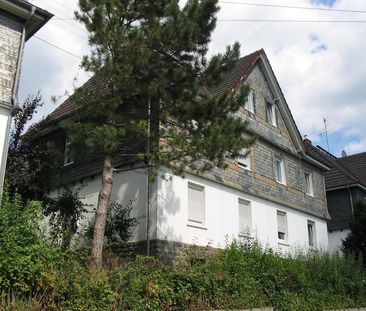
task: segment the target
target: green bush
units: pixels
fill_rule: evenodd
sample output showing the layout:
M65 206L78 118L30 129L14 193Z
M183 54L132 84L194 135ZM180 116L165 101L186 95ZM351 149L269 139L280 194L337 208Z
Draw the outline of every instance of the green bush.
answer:
M178 310L190 310L241 309L268 306L273 306L276 310L301 311L366 306L366 271L361 262L349 257L342 257L315 251L284 256L262 246L255 240L248 238L236 241L223 250L213 253L206 252L194 246L188 253L185 260L176 265L166 265L155 259L148 257L139 257L130 261L124 261L116 257L104 258L108 264L103 270L94 270L88 266L88 258L83 251L62 250L45 242L39 227L41 216L41 206L39 202L30 202L24 205L18 196L10 198L5 192L3 196L0 211L0 310L62 310L73 311L134 310L139 311Z

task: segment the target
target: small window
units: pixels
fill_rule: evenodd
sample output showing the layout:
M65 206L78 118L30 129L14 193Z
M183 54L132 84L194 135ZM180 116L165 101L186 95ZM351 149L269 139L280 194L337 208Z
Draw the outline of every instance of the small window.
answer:
M238 200L239 214L239 233L246 232L247 232L251 230L252 223L251 216L251 209L250 202L240 199Z
M314 247L316 245L315 228L315 222L308 220L307 223L308 236L309 246Z
M277 182L285 184L286 180L285 178L285 174L284 161L282 157L278 156L276 156L275 159L275 177Z
M74 162L73 155L72 144L70 140L66 139L65 142L64 159L64 166L71 164Z
M255 94L253 90L250 90L248 95L244 100L244 109L252 113L255 113Z
M276 108L275 104L268 102L266 104L266 118L268 123L272 125L277 127L277 121Z
M286 213L281 211L277 211L277 221L278 235L278 239L283 241L287 240L287 217Z
M204 187L202 186L191 183L188 183L188 221L194 224L199 224L204 225L205 223L204 192Z
M251 169L250 162L250 150L248 151L247 149L243 149L242 152L245 156L242 156L238 157L238 161L237 159L238 166L247 170L249 170Z
M312 174L310 173L305 172L304 174L305 178L305 190L306 194L311 195L309 196L314 196L314 190L313 185Z

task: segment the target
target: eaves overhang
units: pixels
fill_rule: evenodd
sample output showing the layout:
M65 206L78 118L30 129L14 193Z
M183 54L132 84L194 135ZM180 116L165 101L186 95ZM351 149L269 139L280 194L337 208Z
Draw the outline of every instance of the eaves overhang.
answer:
M47 11L40 8L26 1L22 0L0 0L0 10L4 11L22 20L26 23L25 36L26 41L29 39L50 20L54 16Z

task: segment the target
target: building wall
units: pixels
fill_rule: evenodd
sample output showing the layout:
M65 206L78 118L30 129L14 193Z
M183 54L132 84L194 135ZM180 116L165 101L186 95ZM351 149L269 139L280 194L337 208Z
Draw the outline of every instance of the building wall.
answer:
M11 100L18 59L19 55L19 50L21 39L22 23L12 16L4 12L0 11L0 103L10 104Z
M266 80L260 65L256 65L244 83L250 86L251 89L254 90L256 97L255 113L253 114L247 111L243 108L241 108L238 114L249 121L248 129L258 135L266 138L274 144L295 153L296 149L291 141L289 132L279 111L277 108L278 121L278 125L274 126L268 123L266 119L266 100L268 99L274 101L275 99Z
M327 226L325 220L258 197L194 175L189 174L184 178L167 175L165 179L159 178L158 185L157 239L193 244L204 246L208 244L213 247L223 247L240 233L238 215L238 198L250 201L252 222L252 234L258 238L263 244L268 245L275 249L281 249L286 252L299 247L308 248L307 220L315 221L317 247L327 250L328 244ZM204 186L206 224L202 227L193 227L188 222L188 182ZM284 245L277 237L277 210L287 212L288 234L288 239Z
M138 224L132 231L132 235L131 242L134 242L146 240L146 200L147 196L146 187L146 176L144 170L137 170L115 173L114 172L113 183L113 189L111 199L111 201L118 201L124 208L132 201L133 208L130 216L139 218ZM79 224L79 232L83 232L90 222L94 217L97 205L99 192L102 184L101 175L94 176L96 177L86 179L82 182L78 182L73 185L73 189L77 190L82 201L89 206L86 207L87 211ZM151 221L152 224L151 231L154 235L156 221ZM53 191L51 195L53 197L57 196L58 191ZM150 218L154 219L154 210Z
M328 233L329 239L329 246L328 248L329 252L334 253L339 252L337 253L341 253L342 240L343 240L347 237L350 232L350 230L348 229L341 229L339 230L333 230Z
M9 128L11 119L10 114L12 106L11 101L17 66L19 55L19 51L21 40L22 23L16 19L16 17L10 15L0 10L0 193L2 187L6 163L9 134Z
M267 99L274 101L273 96L260 66L256 65L244 83L249 85L251 89L255 92L255 113L250 113L242 107L238 113L239 116L249 121L248 130L253 132L258 136L256 141L250 152L249 156L251 160L251 167L250 171L246 171L239 167L235 161L228 161L228 170L215 169L211 175L211 179L220 181L225 184L251 194L261 196L266 199L270 199L284 205L325 218L328 216L323 176L324 172L312 165L303 161L297 154L288 130L280 113L280 109L277 109L278 121L278 126L276 127L267 122L265 108ZM276 155L280 155L284 160L286 181L285 185L276 182L275 177L275 170L274 163ZM305 179L304 174L306 172L312 173L312 178L314 191L314 195L311 196L305 193Z

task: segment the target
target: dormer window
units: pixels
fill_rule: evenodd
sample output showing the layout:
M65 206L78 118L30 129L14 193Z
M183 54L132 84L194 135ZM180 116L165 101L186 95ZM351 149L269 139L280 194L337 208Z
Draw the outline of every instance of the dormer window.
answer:
M267 101L266 104L266 118L268 123L272 125L277 127L277 112L275 104Z
M74 163L72 147L72 145L71 141L66 138L65 142L64 155L64 166L70 165L70 164Z
M254 114L255 112L255 100L256 102L255 94L254 90L250 90L247 97L245 97L244 102L244 109Z

